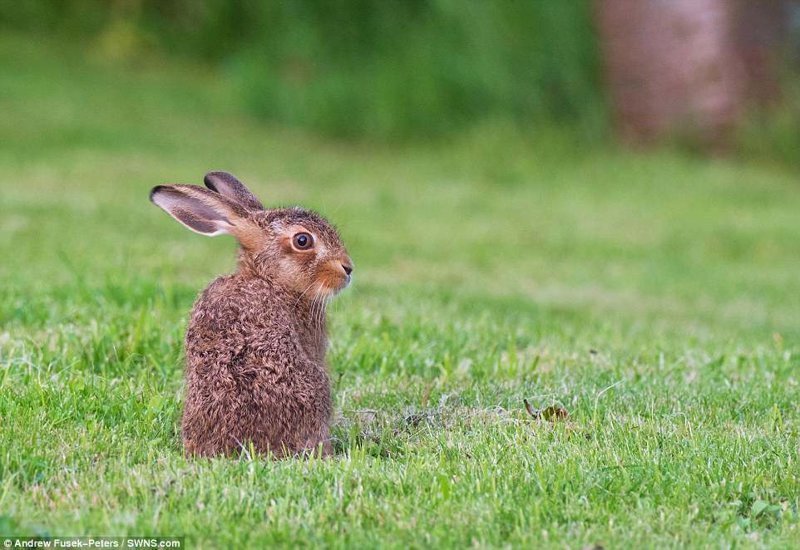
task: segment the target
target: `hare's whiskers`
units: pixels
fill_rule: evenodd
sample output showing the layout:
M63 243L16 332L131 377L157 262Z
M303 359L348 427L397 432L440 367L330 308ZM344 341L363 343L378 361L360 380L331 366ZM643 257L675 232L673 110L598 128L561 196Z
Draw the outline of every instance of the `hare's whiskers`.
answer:
M311 282L306 288L300 295L294 304L293 309L296 309L299 302L308 291L315 283L316 282Z
M324 321L326 298L324 295L318 293L316 296L316 302L315 315L317 323L321 325ZM319 287L318 292L322 287L322 283L318 283Z

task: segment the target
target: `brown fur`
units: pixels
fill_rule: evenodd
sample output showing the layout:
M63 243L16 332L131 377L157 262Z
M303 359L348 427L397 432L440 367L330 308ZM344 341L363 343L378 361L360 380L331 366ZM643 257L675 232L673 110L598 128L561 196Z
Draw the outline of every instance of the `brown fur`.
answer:
M256 451L281 457L319 450L326 456L332 453L329 430L332 407L329 376L325 358L326 345L325 306L328 299L347 285L352 263L335 229L319 214L299 208L264 210L260 203L240 182L228 174L213 173L206 177L206 184L212 191L192 186L161 186L154 188L150 199L192 230L205 234L232 233L241 241L238 270L233 274L215 279L195 302L186 336L186 399L182 422L182 438L187 454L207 456L233 453L252 444ZM296 250L292 245L292 236L299 232L311 233L315 244L310 250ZM209 207L222 215L205 212Z

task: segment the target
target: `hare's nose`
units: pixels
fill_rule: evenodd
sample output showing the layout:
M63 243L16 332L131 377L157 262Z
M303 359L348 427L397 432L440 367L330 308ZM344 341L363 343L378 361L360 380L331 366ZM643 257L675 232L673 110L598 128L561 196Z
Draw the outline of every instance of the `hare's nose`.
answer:
M353 269L353 266L349 264L342 263L341 265L343 269L348 276L352 273Z

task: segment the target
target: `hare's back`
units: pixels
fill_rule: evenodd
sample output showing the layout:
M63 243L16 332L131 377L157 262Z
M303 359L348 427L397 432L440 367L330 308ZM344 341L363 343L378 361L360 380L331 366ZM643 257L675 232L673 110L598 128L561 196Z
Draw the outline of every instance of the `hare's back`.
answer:
M239 362L246 359L246 355L258 351L264 353L279 343L293 340L290 320L276 291L265 283L241 278L235 274L216 279L203 291L194 304L186 336L186 355L189 362L193 360L215 363L225 363L235 359Z

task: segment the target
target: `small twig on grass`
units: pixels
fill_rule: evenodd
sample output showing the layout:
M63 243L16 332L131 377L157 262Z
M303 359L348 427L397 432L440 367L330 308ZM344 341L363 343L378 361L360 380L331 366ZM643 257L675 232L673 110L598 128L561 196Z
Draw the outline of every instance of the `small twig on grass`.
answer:
M532 417L535 419L539 419L540 418L540 414L538 410L534 410L527 399L523 399L525 407L527 411L530 415Z
M560 405L552 405L544 409L533 409L527 399L523 399L525 407L530 416L537 420L541 420L542 419L553 422L566 419L569 415L568 411Z
M602 390L597 394L596 399L599 399L603 394L617 386L623 382L625 380L620 380L608 386Z
M612 389L624 382L624 380L618 380L618 381L610 385L598 392L595 398L594 403L593 419L596 423L597 417L597 411L600 398L607 392Z

